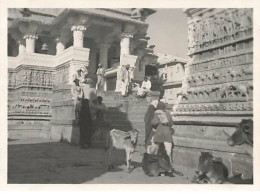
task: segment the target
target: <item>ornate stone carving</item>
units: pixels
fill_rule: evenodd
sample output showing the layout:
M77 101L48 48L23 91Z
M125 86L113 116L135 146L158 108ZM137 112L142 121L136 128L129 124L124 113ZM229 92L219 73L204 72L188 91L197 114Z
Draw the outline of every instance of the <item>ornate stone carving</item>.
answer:
M201 20L194 21L189 24L188 31L188 46L191 54L192 53L200 51L222 45L230 42L235 41L252 36L252 9L231 9L216 13L210 17L206 17Z

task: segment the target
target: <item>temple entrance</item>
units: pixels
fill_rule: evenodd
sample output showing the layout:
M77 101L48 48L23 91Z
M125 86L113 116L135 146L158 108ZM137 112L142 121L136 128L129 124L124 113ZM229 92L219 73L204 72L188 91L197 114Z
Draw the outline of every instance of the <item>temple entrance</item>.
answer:
M158 71L157 67L150 65L146 65L145 68L145 76L153 76L158 75Z

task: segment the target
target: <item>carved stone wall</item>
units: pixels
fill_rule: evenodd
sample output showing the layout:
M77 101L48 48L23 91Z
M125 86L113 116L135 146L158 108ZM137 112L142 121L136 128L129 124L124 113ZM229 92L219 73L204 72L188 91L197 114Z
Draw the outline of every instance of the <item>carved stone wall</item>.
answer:
M221 114L232 111L239 112L244 111L252 114L253 107L252 103L253 99L253 66L252 68L253 58L252 9L213 9L204 11L201 16L187 12L189 20L189 49L190 59L187 66L188 72L186 79L186 88L179 93L181 96L181 102L175 110L176 115L180 114L207 113Z
M8 98L8 117L22 115L31 116L40 115L50 117L51 115L51 109L50 105L52 96L53 74L54 69L52 68L22 65L14 69L9 69L8 74L9 81L8 82L8 91L9 89Z
M65 133L63 129L67 129L71 132L72 126L68 126L67 119L72 125L74 118L74 106L71 93L71 85L74 74L76 74L78 69L83 69L84 73L89 62L89 48L80 48L72 46L56 56L51 56L42 54L30 53L24 53L16 57L10 57L8 63L9 63L8 74L8 126L10 137L16 138L18 134L22 134L21 129L28 132L26 137L31 137L32 132L36 136L41 134L44 128L44 137L45 137L60 141ZM67 138L71 142L71 137L67 134ZM78 136L76 136L76 141Z
M187 9L186 12L188 19L188 36L189 60L186 66L185 78L182 89L178 94L179 102L173 108L173 113L176 125L175 142L176 146L181 148L176 149L176 153L185 157L189 156L194 161L187 165L196 167L199 155L195 153L205 150L210 150L216 155L223 156L226 164L232 170L233 158L239 154L244 156L237 158L249 157L240 149L236 147L231 147L227 145L227 138L222 131L224 131L230 134L234 132L236 124L240 123L243 118L253 118L253 13L253 9ZM245 164L250 169L252 166L252 157L251 160ZM193 154L189 153L191 149L195 151Z

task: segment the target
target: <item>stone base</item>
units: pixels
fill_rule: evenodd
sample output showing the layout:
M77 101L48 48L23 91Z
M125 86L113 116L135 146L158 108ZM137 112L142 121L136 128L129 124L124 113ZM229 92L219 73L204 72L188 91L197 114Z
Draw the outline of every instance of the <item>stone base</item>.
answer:
M79 143L79 126L75 124L75 120L51 120L51 131L50 136L51 140L55 141L66 142L78 145Z
M175 147L174 147L173 151L174 165L181 165L189 168L193 168L197 169L200 155L201 152L210 152L213 156L222 158L224 163L227 167L229 171L229 176L233 176L242 173L244 179L248 179L252 178L253 170L253 158L244 150L239 146L234 146L232 147L227 144L227 137L223 131L230 134L234 132L235 127L227 126L220 126L186 125L174 125L175 133L173 138Z
M210 152L213 156L222 158L223 162L227 167L229 172L229 177L232 177L241 173L242 173L242 178L245 179L251 179L253 176L253 159L251 156L244 154L237 154L225 152L211 150L203 149L199 149L187 147L183 147L175 146L173 150L173 159L174 165L181 166L183 166L187 168L191 168L195 169L194 174L198 167L200 154L202 152Z
M50 124L48 120L41 120L33 118L32 117L30 121L28 118L26 119L17 120L17 118L13 119L8 120L8 138L11 139L22 139L35 138L39 138L50 139Z

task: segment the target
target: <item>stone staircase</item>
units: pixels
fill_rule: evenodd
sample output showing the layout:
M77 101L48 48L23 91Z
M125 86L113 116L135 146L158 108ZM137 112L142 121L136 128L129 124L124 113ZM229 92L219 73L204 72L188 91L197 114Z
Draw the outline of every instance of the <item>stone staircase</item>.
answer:
M105 113L105 121L109 123L111 129L116 128L114 129L119 129L125 131L127 131L131 129L137 129L139 132L138 145L143 146L144 144L145 129L144 118L145 114L150 103L149 98L145 99L140 98L133 96L135 95L130 95L127 97L122 97L120 93L114 92L103 92L99 94L97 94L103 97L103 102L106 106L107 107L107 111Z

